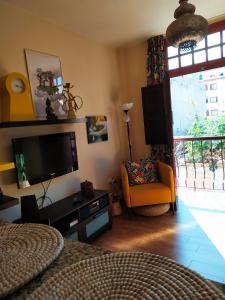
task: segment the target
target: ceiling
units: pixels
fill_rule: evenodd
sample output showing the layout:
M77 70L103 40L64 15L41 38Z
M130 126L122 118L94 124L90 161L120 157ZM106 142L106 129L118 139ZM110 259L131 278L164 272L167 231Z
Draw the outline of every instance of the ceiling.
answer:
M29 12L34 15L40 16L45 19L51 22L78 33L86 37L109 46L117 47L121 47L129 44L133 44L155 35L165 33L167 27L173 19L173 14L176 7L178 7L178 0L18 0L0 0L0 2L5 2L19 7ZM208 19L225 16L225 1L217 0L190 0L191 3L197 5L196 13L202 15Z

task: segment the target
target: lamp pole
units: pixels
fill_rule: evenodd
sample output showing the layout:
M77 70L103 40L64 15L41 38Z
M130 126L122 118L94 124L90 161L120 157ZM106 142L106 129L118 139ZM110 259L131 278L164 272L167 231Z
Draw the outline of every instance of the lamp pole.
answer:
M127 130L128 142L129 148L130 160L132 160L132 148L130 138L130 129L129 125L130 117L128 114L128 111L132 108L134 104L133 102L128 102L130 103L124 103L121 107L121 108L124 113L124 120L127 124Z
M132 148L130 138L130 131L129 122L129 118L127 122L126 120L127 128L128 142L129 147L130 159L131 161L132 159ZM124 112L126 115L127 117L128 113L128 110L124 110Z

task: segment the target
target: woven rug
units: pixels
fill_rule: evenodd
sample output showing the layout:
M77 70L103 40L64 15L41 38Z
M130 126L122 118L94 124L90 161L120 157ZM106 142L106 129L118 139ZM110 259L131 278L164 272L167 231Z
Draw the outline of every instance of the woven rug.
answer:
M144 253L130 252L128 253L118 253L108 254L95 258L82 261L80 263L74 264L64 269L48 280L33 292L28 299L33 300L48 300L59 299L88 300L120 299L159 300L189 300L193 299L198 300L225 299L222 293L212 284L194 272L184 267L165 257Z
M60 253L63 248L63 239L60 233L53 228L46 225L34 224L21 224L19 225L14 224L10 225L0 226L0 298L2 298L16 290L28 282L49 266Z

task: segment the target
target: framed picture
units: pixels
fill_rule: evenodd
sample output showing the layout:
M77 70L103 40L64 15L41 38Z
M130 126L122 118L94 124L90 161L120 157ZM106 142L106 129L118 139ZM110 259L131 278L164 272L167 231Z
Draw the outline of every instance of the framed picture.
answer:
M108 141L107 119L107 117L102 115L101 115L97 116L88 116L86 117L87 121L86 124L87 134L88 144L93 143Z
M59 57L52 55L32 50L25 49L25 54L28 74L30 83L31 93L33 104L34 111L37 119L46 119L46 102L47 98L51 100L51 105L55 114L59 117L65 117L65 113L62 108L62 102L63 80L60 61Z

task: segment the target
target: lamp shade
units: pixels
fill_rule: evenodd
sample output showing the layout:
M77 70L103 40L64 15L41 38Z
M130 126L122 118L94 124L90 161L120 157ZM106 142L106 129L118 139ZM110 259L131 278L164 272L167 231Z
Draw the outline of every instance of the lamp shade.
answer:
M134 105L134 103L130 102L128 103L126 103L121 106L121 108L123 111L127 111L131 109Z
M196 9L194 5L188 3L188 0L179 0L180 6L176 9L174 13L174 17L176 20L171 23L168 27L166 32L166 36L168 41L171 46L180 48L182 50L188 50L192 49L207 35L208 29L208 24L207 20L203 17L199 15L195 15L195 11Z

